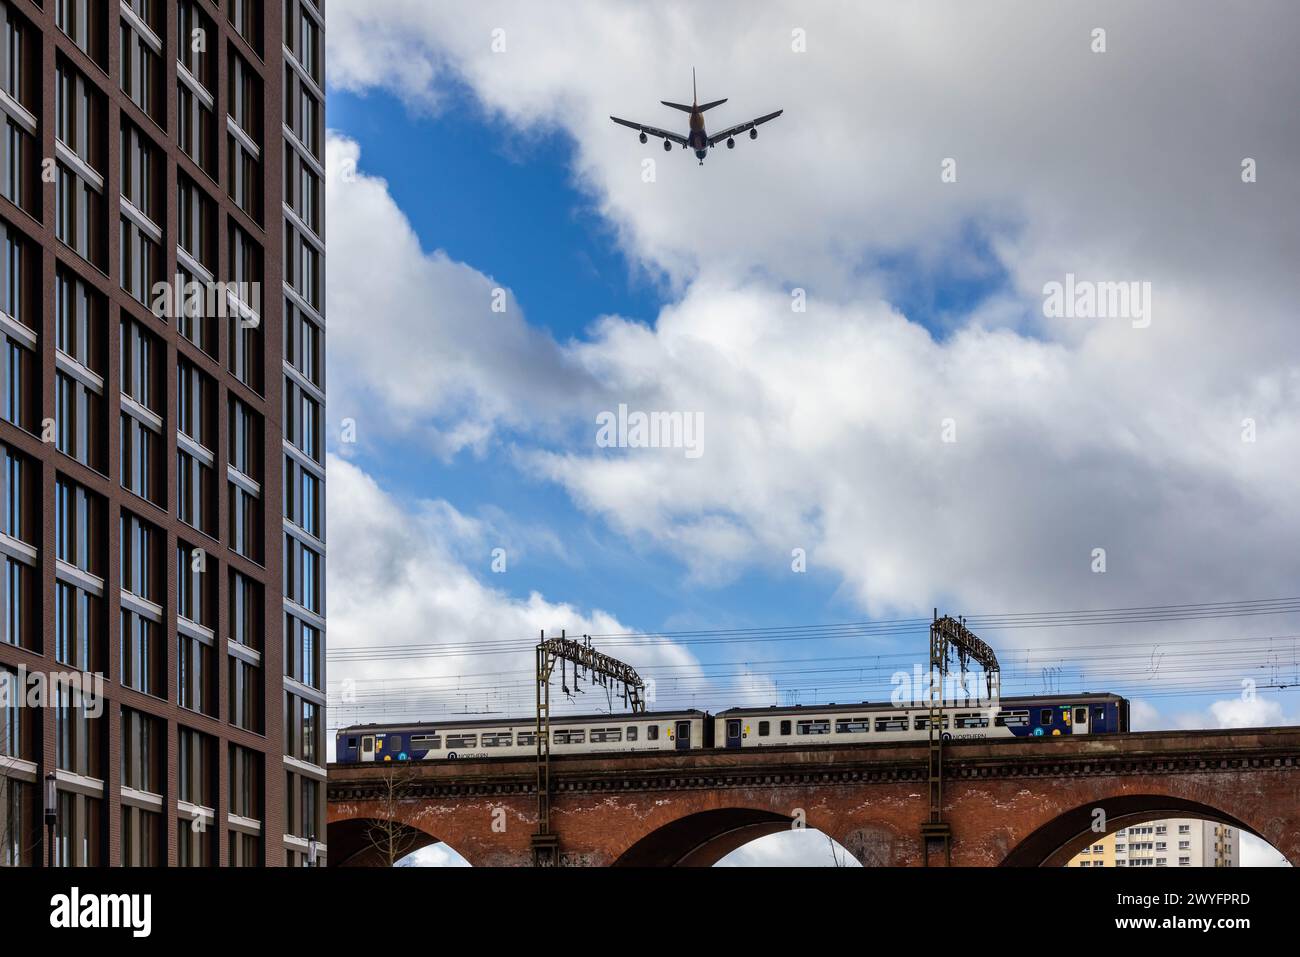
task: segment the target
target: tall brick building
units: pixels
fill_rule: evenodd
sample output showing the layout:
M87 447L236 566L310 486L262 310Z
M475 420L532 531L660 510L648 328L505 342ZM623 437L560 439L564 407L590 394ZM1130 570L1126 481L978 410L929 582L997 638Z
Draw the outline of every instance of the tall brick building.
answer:
M44 779L57 777L56 862L62 865L300 865L312 835L324 836L324 0L0 0L0 116L5 124L0 172L0 562L0 663L14 688L18 675L83 672L103 675L103 706L31 707L11 694L0 709L0 863L45 863Z

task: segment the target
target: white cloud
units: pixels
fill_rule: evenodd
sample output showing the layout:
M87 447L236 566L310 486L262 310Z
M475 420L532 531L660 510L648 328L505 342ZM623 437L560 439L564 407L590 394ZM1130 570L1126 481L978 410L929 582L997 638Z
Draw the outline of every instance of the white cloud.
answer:
M610 634L629 630L613 616L599 610L585 611L533 592L523 599L483 583L463 561L478 542L479 567L486 571L497 539L478 540L476 530L484 527L443 501L398 502L355 464L330 456L327 491L330 520L330 559L327 566L331 649L400 651L436 646L438 657L352 660L331 667L331 724L341 726L363 720L431 718L434 699L441 708L528 714L533 709L533 642L539 631ZM696 673L695 658L666 640L637 647L636 665L646 677L662 666L687 677ZM574 706L598 712L608 703L596 693L580 696ZM339 700L345 678L354 682L355 701ZM506 644L503 654L473 654Z
M1300 90L1289 60L1300 26L1283 5L1263 5L1248 19L1216 4L1120 5L1050 16L1036 4L853 7L698 5L441 3L398 1L330 6L331 82L360 92L384 86L427 108L456 80L524 136L540 128L564 128L576 142L575 174L637 263L668 275L678 295L652 326L605 316L580 341L560 343L528 325L519 303L491 314L492 263L464 264L424 250L380 179L340 175L361 160L355 142L329 140L331 416L422 439L446 456L509 439L520 467L539 470L615 530L677 556L695 583L720 584L753 567L787 575L791 547L807 547L811 567L833 571L868 612L927 610L937 600L980 610L1120 605L1285 594L1299 569L1292 545L1300 529L1293 479L1300 457L1300 369L1294 353L1297 145L1293 127L1278 122ZM720 122L782 106L788 112L759 138L705 163L657 152L657 182L640 181L641 146L607 114L671 123L658 99L679 98L692 62L701 66L702 95L731 95ZM970 316L957 311L940 342L882 298L891 280L881 255L943 274L1004 268L1009 288ZM373 583L388 599L354 613L358 635L397 614L402 634L417 634L430 608L461 629L486 605L494 625L523 625L552 606L501 602L455 575L438 598ZM1035 315L1043 282L1065 275L1152 281L1154 320L1147 330L1121 320L1045 320ZM593 449L594 416L618 405L703 413L705 455ZM1108 24L1110 53L1088 53L1088 35L1099 16ZM1246 187L1236 173L1242 155L1260 159L1261 182ZM970 256L971 233L988 238L996 264ZM939 184L938 161L958 157L959 183ZM790 30L808 29L809 53L790 54ZM808 312L791 312L788 288L808 288ZM348 601L331 591L332 642ZM1106 548L1107 574L1091 572L1092 549ZM957 442L941 442L941 421L955 419ZM1245 417L1256 420L1257 442L1240 440ZM424 590L421 577L402 564L407 589ZM506 52L492 52L493 29L505 29ZM1216 721L1246 720L1240 709L1225 708Z

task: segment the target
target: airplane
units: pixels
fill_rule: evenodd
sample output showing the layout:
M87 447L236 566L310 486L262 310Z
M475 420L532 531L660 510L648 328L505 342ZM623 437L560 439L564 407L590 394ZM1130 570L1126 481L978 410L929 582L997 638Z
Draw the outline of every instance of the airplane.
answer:
M693 67L693 102L691 106L661 100L663 105L689 113L689 134L684 137L678 134L616 117L609 116L615 123L637 130L641 144L647 143L648 134L662 138L665 151L670 151L674 142L685 148L693 148L701 167L709 149L726 139L727 149L735 148L735 136L748 131L751 139L756 139L758 134L757 126L781 116L783 109L729 128L710 137L705 130L703 113L726 102L726 98L700 105L695 80L695 71Z

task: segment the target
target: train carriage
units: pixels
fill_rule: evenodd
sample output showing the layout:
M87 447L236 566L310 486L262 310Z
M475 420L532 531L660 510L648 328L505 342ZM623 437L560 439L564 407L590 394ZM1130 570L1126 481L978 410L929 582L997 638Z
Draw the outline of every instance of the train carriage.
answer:
M733 708L714 714L695 709L624 715L566 715L551 718L551 755L655 751L659 752L785 746L811 747L929 740L929 707L899 707L887 702L864 703ZM529 756L537 754L535 717L467 720L454 718L430 722L355 725L337 731L335 760L342 763L478 759ZM943 740L1037 738L1067 735L1124 733L1129 730L1129 702L1119 695L1085 693L1003 698L991 707L945 707L940 721Z

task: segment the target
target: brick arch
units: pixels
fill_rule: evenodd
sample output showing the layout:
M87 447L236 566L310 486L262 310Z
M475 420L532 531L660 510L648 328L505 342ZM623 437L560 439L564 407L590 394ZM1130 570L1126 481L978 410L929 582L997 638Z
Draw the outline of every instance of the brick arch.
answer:
M1004 866L1063 866L1084 847L1098 838L1123 828L1162 818L1174 817L1206 820L1228 825L1252 834L1267 842L1285 856L1294 866L1300 863L1300 841L1296 840L1296 821L1266 813L1252 814L1257 820L1251 823L1221 809L1199 801L1165 794L1143 793L1118 795L1086 802L1070 809L1044 823L1018 843L1000 864ZM1105 831L1093 831L1094 815L1097 809L1105 811ZM1290 809L1293 818L1296 810Z
M676 866L711 867L732 851L758 838L790 829L792 821L790 816L762 808L727 807L698 811L672 820L640 838L613 861L613 866L658 867Z
M387 819L385 803L363 801L330 807L327 817L327 842L329 865L334 866L387 866L384 853L374 847L368 832L371 827ZM410 840L402 845L402 857L433 844L444 843L461 855L472 867L500 863L492 858L491 851L455 818L430 818L421 802L406 799L396 805L394 818L410 830Z

